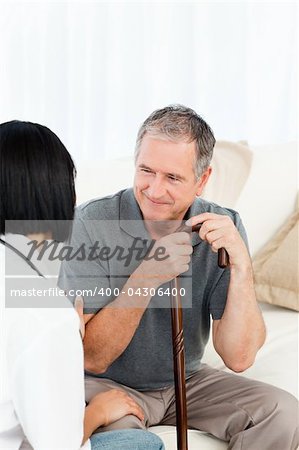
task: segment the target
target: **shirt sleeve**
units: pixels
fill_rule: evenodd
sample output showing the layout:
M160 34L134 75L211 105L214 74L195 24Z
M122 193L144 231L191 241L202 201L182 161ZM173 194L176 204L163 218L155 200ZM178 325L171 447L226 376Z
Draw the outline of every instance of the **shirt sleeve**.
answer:
M225 269L219 269L219 274L211 291L208 303L209 305L209 312L214 320L219 320L222 316L225 308L227 297L228 290L230 279L230 272L229 267ZM240 234L246 245L247 249L249 249L247 235L244 226L238 213L235 212L233 219L236 226Z
M16 413L23 430L30 444L36 450L51 450L61 448L65 450L76 450L80 448L83 436L83 424L85 408L84 388L83 348L74 316L71 320L63 321L40 334L29 347L24 350L16 361L12 370L11 384L12 398ZM86 450L90 448L89 439L82 448Z
M84 220L78 214L73 223L72 235L68 245L72 256L62 260L58 282L59 287L65 290L66 294L73 304L76 296L80 296L84 298L84 313L96 313L103 307L113 299L106 295L109 291L110 284L109 271L97 257L97 252L93 250L98 243L93 236L96 225L95 221Z

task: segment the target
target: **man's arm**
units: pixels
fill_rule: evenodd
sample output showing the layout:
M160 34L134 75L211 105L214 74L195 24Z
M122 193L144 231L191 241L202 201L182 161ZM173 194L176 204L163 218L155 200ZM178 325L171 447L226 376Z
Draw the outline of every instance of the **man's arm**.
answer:
M128 296L128 289L134 289L145 287L150 287L139 281L139 283L134 282L134 277L131 277L122 289L125 293L120 295L109 306L102 309L95 315L85 315L85 336L83 341L84 349L84 366L87 371L97 373L104 373L108 368L123 352L127 347L132 339L151 298L150 295L138 297L137 301L135 296ZM138 307L135 306L138 300Z
M221 319L213 321L213 342L215 349L222 359L227 367L236 372L241 372L245 370L253 364L257 352L264 342L266 333L263 319L255 297L251 264L242 269L233 267L231 268L229 289L225 309Z
M157 241L152 251L154 254L156 247L164 247L167 259L158 261L154 259L143 261L131 276L122 289L122 293L112 302L93 316L89 315L85 319L86 324L84 342L85 370L96 373L104 373L108 368L124 351L131 341L139 325L141 319L151 299L150 288L156 289L161 285L172 279L176 276L188 270L192 248L189 235L185 233L176 233L167 236ZM129 288L131 293L141 288L144 294L148 289L148 295L134 296L128 295Z
M232 220L227 216L208 213L204 213L193 218L192 223L203 223L199 233L201 238L207 241L215 253L220 248L224 247L229 254L230 264L230 278L226 305L221 319L213 321L213 342L215 349L222 359L227 367L236 372L244 371L253 364L257 352L265 340L265 326L255 295L251 260L246 245Z

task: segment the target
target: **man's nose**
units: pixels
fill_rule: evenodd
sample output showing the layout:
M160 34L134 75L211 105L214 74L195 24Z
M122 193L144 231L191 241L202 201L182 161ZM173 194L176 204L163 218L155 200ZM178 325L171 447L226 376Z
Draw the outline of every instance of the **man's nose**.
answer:
M150 197L154 200L156 199L157 200L162 197L163 197L166 191L165 184L164 180L158 175L157 174L151 182L147 191Z

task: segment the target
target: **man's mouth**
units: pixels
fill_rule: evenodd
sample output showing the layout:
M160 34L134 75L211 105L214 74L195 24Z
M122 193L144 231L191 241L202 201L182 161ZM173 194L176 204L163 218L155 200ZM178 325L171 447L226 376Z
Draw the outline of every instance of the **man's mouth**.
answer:
M147 200L148 200L152 203L158 206L168 206L171 204L168 202L155 200L151 198L145 194L144 194Z

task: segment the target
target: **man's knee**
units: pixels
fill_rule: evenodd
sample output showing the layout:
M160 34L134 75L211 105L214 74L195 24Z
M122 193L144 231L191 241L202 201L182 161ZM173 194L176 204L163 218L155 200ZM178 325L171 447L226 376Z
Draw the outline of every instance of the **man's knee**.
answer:
M279 417L279 422L281 427L287 429L295 431L298 426L298 400L291 394L283 390L279 389L278 390L276 398L277 402L277 413Z
M287 392L278 388L275 392L276 410L274 416L273 422L273 426L280 430L279 435L276 442L280 441L281 445L281 449L286 447L282 447L287 441L289 446L290 450L294 450L298 448L299 444L298 416L298 401L294 396Z
M276 387L271 386L264 394L261 399L265 406L268 406L268 411L276 411L276 413L282 416L288 415L292 415L295 420L296 414L298 417L298 401L293 395L288 392Z
M145 423L139 420L136 416L132 415L128 415L112 423L106 427L101 427L96 430L95 433L125 429L140 429L145 430L146 428Z
M270 419L273 424L277 424L281 430L285 430L286 433L295 433L296 429L298 426L298 401L293 395L288 392L278 388L270 386L262 391L260 399L261 409L266 417L263 417L264 420Z

